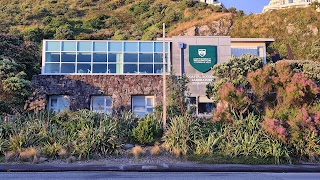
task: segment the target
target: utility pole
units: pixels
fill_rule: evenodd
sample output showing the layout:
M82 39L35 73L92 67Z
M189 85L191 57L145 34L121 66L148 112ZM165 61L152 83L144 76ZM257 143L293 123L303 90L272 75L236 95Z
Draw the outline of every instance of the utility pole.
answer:
M163 23L163 69L162 67L163 71L163 129L165 132L166 128L166 123L167 117L166 113L167 109L166 98L166 53L165 36L165 23Z

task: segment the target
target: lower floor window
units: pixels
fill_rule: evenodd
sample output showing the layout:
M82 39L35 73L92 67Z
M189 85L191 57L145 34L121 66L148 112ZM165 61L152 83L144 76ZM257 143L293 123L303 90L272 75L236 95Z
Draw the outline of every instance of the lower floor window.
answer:
M91 99L91 110L94 111L99 112L103 112L109 114L113 113L112 112L112 98L109 96L93 96Z
M48 109L56 112L59 112L63 110L69 110L70 102L70 100L68 96L64 95L60 95L58 96L50 96L49 98L49 102Z
M132 96L132 109L133 113L140 117L140 118L145 117L146 114L153 113L154 103L154 97L152 96Z

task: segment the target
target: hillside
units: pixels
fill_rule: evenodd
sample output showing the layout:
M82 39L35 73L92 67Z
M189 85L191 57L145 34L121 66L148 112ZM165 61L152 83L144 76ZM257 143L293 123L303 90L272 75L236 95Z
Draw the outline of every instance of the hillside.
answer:
M179 24L186 23L185 27L191 25L207 24L211 21L220 19L222 15L230 17L229 13L221 13L222 8L202 3L195 3L191 0L174 1L168 0L12 0L0 0L0 3L6 5L0 7L1 12L0 17L0 33L11 34L23 34L27 40L37 41L40 42L43 38L50 39L140 39L149 40L161 36L162 32L162 22L166 23L168 32L175 30ZM227 31L222 33L216 35L227 35Z
M320 13L310 7L308 8L293 8L274 11L256 15L252 14L247 16L241 17L234 19L234 23L231 29L230 35L233 37L250 37L254 38L263 37L271 37L275 38L276 42L271 45L271 48L278 49L281 55L285 57L287 56L286 49L286 44L289 44L296 59L307 59L308 54L310 53L313 42L320 38L319 34L320 26Z
M242 10L237 12L235 8L225 9L203 3L196 3L191 0L97 0L0 0L1 5L0 8L0 33L9 34L19 34L23 35L24 39L40 43L42 39L102 39L125 40L151 40L162 36L162 22L166 23L167 36L181 35L196 36L222 36L229 35L232 37L245 37L262 38L271 37L275 38L276 42L272 44L269 50L278 49L282 57L286 57L286 44L289 44L296 59L306 59L310 53L312 48L312 43L319 39L320 21L320 13L316 12L313 8L287 9L279 10L261 14L256 14L244 15Z

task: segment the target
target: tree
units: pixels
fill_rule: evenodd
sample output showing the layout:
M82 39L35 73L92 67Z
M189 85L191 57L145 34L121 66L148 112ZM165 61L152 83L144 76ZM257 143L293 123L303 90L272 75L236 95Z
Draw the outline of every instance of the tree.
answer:
M30 81L33 75L40 72L38 57L39 57L39 50L35 43L24 41L22 37L4 35L0 35L0 114L5 113L11 113L14 111L22 111L24 103L28 96L30 92Z
M235 86L237 87L240 86L244 87L248 85L248 82L246 77L249 72L256 70L262 67L263 65L262 60L260 57L251 55L250 54L246 54L239 57L237 57L233 56L228 62L215 65L212 69L213 73L213 76L215 76L215 81L210 84L207 85L207 88L206 93L208 98L213 98L215 102L219 102L218 101L220 97L218 91L221 85L227 82L229 82Z

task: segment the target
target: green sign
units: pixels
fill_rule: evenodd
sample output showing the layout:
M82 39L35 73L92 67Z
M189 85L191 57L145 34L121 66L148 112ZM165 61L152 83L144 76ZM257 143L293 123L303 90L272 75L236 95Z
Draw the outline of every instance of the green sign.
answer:
M210 70L212 66L216 64L217 62L217 46L199 45L190 45L189 48L189 61L192 67L193 67L199 71L200 72L204 73Z

